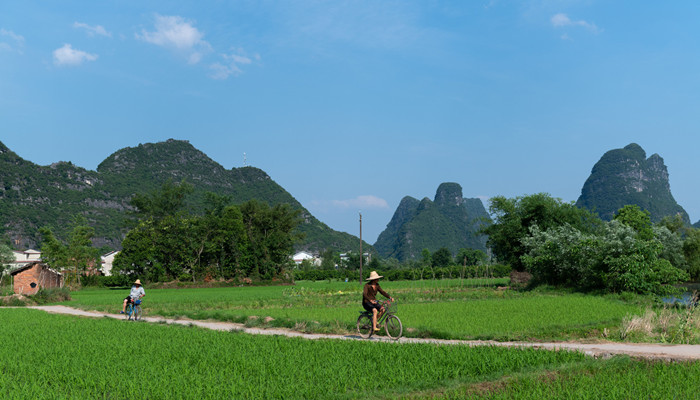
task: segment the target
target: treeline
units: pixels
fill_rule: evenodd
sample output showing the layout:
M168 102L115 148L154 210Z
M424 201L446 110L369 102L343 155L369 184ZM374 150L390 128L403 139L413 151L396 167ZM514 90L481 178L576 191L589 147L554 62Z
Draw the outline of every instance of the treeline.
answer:
M294 232L300 221L298 211L285 204L272 206L253 200L234 206L230 198L212 193L206 193L204 211L201 216L185 210L186 198L193 190L192 186L184 182L177 184L167 181L159 190L143 195L134 195L132 205L137 209L138 223L126 236L122 244L123 250L114 258L113 273L137 277L152 282L176 280L197 282L204 280L247 278L267 280L290 280L293 263L289 257L293 250L293 243L301 237Z
M666 293L674 290L673 285L687 281L700 279L700 231L686 225L679 216L664 218L659 224L652 224L649 213L631 204L618 210L612 221L603 221L596 214L545 194L539 194L515 198L495 197L490 200L490 210L495 222L483 231L489 235L488 244L497 259L512 266L514 270L530 272L534 283L570 287L583 290L602 290L611 292Z

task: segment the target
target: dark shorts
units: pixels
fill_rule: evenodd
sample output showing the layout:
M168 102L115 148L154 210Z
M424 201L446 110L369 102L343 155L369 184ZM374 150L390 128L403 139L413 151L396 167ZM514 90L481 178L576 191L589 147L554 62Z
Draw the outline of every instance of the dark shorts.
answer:
M127 302L128 303L132 303L132 299L130 295L125 298L125 299Z
M368 312L372 312L373 309L377 309L378 313L380 311L382 307L381 303L377 302L377 303L364 302L364 300L362 304L364 308L364 309L368 311Z

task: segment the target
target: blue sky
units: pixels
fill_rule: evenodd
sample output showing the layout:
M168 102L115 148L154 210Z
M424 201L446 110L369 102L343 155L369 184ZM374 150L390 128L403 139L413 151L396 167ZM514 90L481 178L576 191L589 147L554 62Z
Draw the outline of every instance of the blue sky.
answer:
M700 218L698 172L700 65L700 3L689 1L661 2L617 1L241 1L30 1L3 1L0 7L0 140L22 157L41 165L67 160L90 170L119 148L174 138L187 140L226 168L241 167L245 152L248 164L261 168L319 218L334 229L359 234L358 211L363 213L363 238L373 244L404 196L433 198L440 182L461 183L465 197L517 196L544 191L568 201L576 201L593 165L608 150L636 142L650 154L660 153L669 169L673 196L687 210L693 222Z

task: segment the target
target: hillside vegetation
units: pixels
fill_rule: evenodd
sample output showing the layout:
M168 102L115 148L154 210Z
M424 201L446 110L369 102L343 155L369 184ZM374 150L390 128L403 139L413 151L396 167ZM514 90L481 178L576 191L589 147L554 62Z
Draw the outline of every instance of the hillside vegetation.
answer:
M359 239L350 234L334 231L314 217L290 194L267 175L264 171L254 167L226 169L192 146L189 142L170 139L165 142L141 144L119 150L103 161L94 172L65 161L48 166L40 166L22 159L0 142L0 169L4 172L0 177L0 226L18 249L36 247L40 239L38 231L43 226L50 226L59 238L66 239L68 226L76 215L83 215L95 230L95 245L118 249L126 233L134 224L131 213L134 209L129 202L135 194L152 192L168 181L180 182L184 181L192 185L194 190L188 202L192 212L202 213L201 205L207 191L229 197L236 204L257 200L271 205L286 204L301 213L302 222L298 229L305 238L295 246L299 249L321 250L329 248L339 251L353 250L359 246ZM365 249L373 249L369 244L364 244Z

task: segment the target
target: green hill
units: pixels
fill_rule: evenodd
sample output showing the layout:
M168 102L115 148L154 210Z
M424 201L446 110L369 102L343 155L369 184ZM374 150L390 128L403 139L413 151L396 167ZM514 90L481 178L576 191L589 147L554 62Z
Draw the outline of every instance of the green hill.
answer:
M192 146L189 142L170 139L166 142L142 144L117 151L102 162L94 172L63 162L47 166L40 166L24 160L0 143L0 215L0 223L17 248L35 247L38 241L38 228L51 225L59 237L65 237L67 227L74 215L83 214L96 231L95 245L117 249L128 229L131 208L129 202L133 194L150 192L169 180L178 182L184 180L193 185L194 191L189 201L192 212L199 212L204 193L211 192L231 197L235 204L255 199L272 204L286 203L301 211L303 223L298 229L306 235L304 241L296 246L300 249L318 251L329 248L339 251L353 250L359 247L359 239L352 235L335 231L315 218L298 201L260 169L252 167L226 169Z
M665 216L680 215L683 220L689 224L689 217L685 210L676 202L671 193L668 172L663 160L658 154L654 154L647 159L645 151L637 144L633 143L623 148L611 150L605 153L594 166L590 175L583 187L577 205L596 212L605 220L610 220L618 209L626 205L634 204L650 212L652 221L657 222Z
M434 202L427 198L420 201L409 196L403 198L387 227L379 236L374 246L381 256L388 257L394 257L401 261L419 258L423 249L433 252L442 247L446 247L455 255L460 248L471 248L486 251L486 237L476 233L489 217L480 199L466 199L462 197L462 187L456 183L443 183L438 188Z

